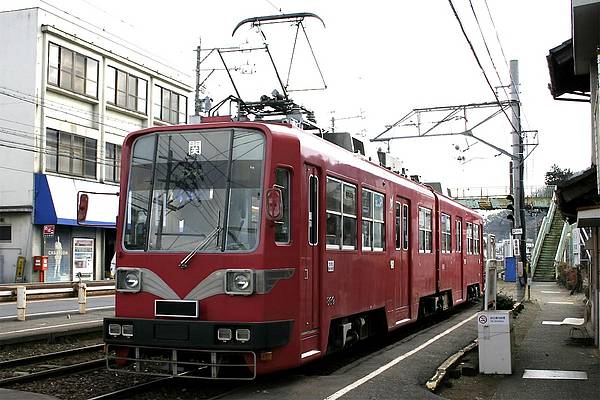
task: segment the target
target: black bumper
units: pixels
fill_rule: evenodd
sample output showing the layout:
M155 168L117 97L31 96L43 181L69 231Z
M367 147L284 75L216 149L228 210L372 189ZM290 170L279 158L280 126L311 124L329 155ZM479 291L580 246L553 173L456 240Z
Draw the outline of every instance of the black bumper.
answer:
M103 335L106 344L114 345L160 347L217 350L245 350L258 351L288 345L294 320L289 320L247 323L237 322L179 321L171 320L149 319L104 318ZM108 324L133 325L133 337L126 337L121 335L117 336L110 335L108 331ZM222 342L217 339L217 332L218 328L230 328L233 332L234 339L227 342ZM235 340L235 329L250 329L250 340L242 343Z

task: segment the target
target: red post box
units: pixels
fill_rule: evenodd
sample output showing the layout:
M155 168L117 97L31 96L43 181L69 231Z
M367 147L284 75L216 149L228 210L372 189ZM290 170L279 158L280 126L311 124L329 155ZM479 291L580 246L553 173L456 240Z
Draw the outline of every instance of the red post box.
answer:
M39 273L39 282L44 282L45 280L45 272L48 268L48 256L34 256L33 259L33 271L38 271Z

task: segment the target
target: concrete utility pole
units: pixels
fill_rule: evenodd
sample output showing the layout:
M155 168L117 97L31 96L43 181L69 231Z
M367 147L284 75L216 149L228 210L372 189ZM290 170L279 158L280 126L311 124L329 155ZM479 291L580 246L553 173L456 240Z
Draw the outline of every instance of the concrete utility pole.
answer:
M196 75L195 98L195 116L199 116L201 111L202 111L202 107L200 97L200 77L201 55L201 37L199 40L199 44L196 49L197 54Z
M526 254L526 226L524 204L525 197L524 188L524 155L520 113L519 86L519 81L518 60L510 60L511 91L510 96L511 97L512 123L513 128L512 137L512 177L514 204L514 227L523 231L520 235L516 235L519 240L520 260L523 266L525 284L526 286L529 275ZM524 288L517 279L517 292L519 299L524 299Z

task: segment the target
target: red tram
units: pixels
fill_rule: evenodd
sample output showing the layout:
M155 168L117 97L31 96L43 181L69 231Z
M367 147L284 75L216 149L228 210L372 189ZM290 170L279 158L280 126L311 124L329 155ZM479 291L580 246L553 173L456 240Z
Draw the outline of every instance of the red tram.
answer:
M378 332L394 330L416 319L478 297L482 286L482 219L476 213L428 188L311 134L282 123L237 122L217 116L198 125L155 127L130 134L124 141L118 228L115 318L104 319L104 339L107 344L109 367L139 373L192 376L206 378L253 379L256 375L302 365Z

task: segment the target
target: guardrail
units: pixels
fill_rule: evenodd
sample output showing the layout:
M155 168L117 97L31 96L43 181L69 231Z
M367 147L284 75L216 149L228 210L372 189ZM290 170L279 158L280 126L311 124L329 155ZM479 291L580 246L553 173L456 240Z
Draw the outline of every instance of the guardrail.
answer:
M559 277L558 276L558 268L559 264L562 260L564 251L567 243L568 242L567 237L571 230L571 226L565 220L563 227L554 260L555 278Z
M20 286L24 286L28 296L45 297L43 296L62 297L77 297L79 288L78 282L65 282L56 284L55 283L47 284L14 284L0 286L0 302L5 301L11 301L16 299L17 295L17 288ZM115 285L113 280L107 281L96 281L86 282L87 292L98 292L115 291Z
M545 239L547 235L550 230L552 223L557 207L557 196L555 190L551 202L550 207L547 214L543 219L541 227L535 242L531 257L531 277L535 276L535 270L537 266L541 252L542 246Z

